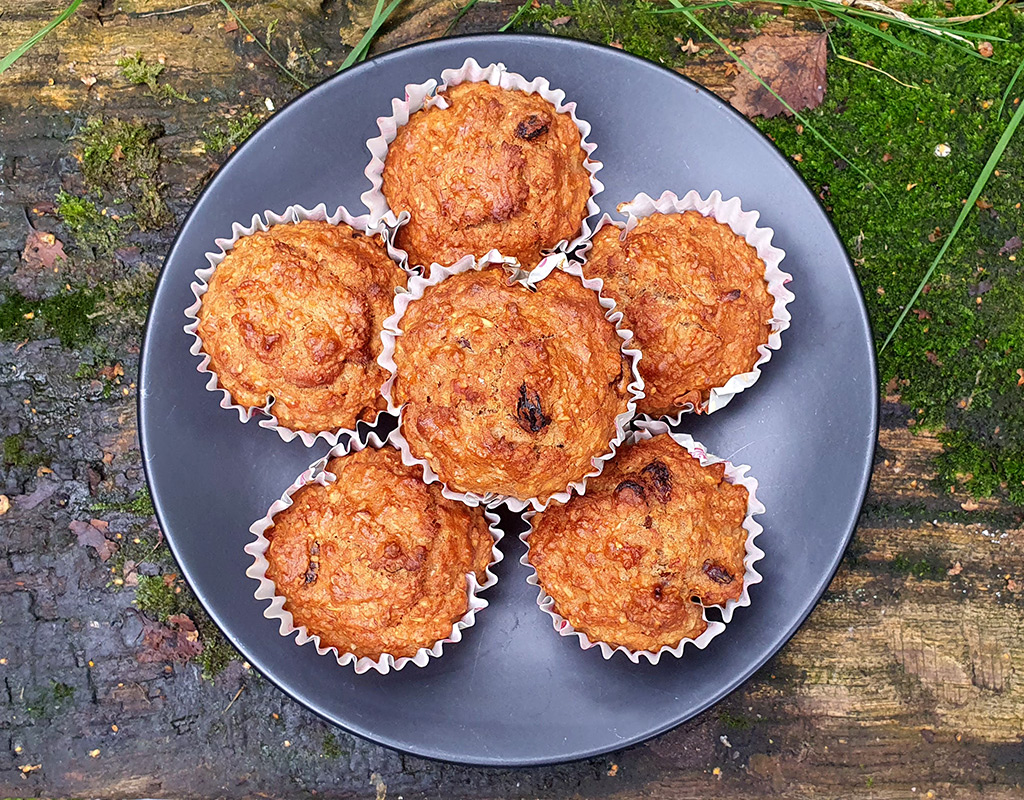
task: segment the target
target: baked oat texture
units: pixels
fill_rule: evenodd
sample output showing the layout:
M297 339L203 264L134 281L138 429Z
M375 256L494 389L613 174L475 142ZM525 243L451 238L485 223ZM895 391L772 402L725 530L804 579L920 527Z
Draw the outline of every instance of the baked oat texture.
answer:
M657 416L677 414L689 402L698 408L710 398L710 389L723 386L732 376L750 371L759 357L757 347L768 343L774 301L764 279L765 265L752 246L725 224L690 210L682 214L655 214L643 219L620 241L621 231L610 224L597 231L584 270L588 277L604 279L603 293L614 299L643 356L638 368L645 382L646 397L637 403L637 412Z
M665 433L624 448L600 476L589 481L585 495L573 497L566 505L553 505L532 518L533 530L529 537L529 561L537 569L539 584L556 601L554 610L591 639L637 651L657 651L664 646L674 647L684 638L696 638L707 628L699 601L712 606L739 598L743 590L746 531L742 526L747 510L748 490L724 480L724 462L704 467Z
M423 297L410 303L400 323L403 334L396 339L397 376L392 392L396 404L406 404L402 412L402 430L414 455L427 461L440 478L456 491L500 494L522 499L550 497L592 471L592 458L606 454L616 434L615 416L626 412L632 373L614 325L606 319L596 293L584 287L579 279L557 269L538 283L535 293L518 283L510 285L504 268L458 273L427 289Z
M568 113L557 113L554 106L539 96L479 83L463 83L444 92L449 109L435 107L415 112L390 145L384 166L382 190L393 212L409 211L412 219L397 232L397 245L409 252L411 264L427 266L435 261L447 267L466 254L481 256L492 249L518 259L527 269L539 262L541 252L577 235L586 216L590 185L579 129Z
M320 636L321 645L375 659L385 653L408 657L450 635L452 626L468 612L468 573L474 573L483 584L493 542L482 510L442 497L440 484L423 484L420 467L403 466L399 452L392 447L370 448L329 461L327 470L338 478L326 487L314 483L295 492L292 506L278 513L266 535L269 540L267 577L274 582L278 594L286 598L284 608L292 613L295 625Z
M359 420L371 420L387 406L379 391L387 375L375 360L382 347L380 335L383 320L392 314L395 289L406 284L405 274L388 256L380 243L344 224L304 221L297 224L281 224L239 240L216 269L200 306L198 333L220 385L229 391L237 404L260 408L273 396L272 412L284 428L314 432L353 428Z

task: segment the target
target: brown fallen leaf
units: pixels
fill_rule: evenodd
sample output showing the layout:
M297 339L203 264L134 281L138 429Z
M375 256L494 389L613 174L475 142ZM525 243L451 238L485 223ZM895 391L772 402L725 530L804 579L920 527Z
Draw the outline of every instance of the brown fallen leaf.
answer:
M238 22L232 17L224 24L224 32L227 33L234 32L238 30Z
M994 45L989 41L982 40L978 42L977 49L980 55L985 58L989 58L993 56L994 52Z
M927 320L932 318L931 313L926 310L920 309L914 309L913 312L918 318L921 321Z
M22 261L28 268L51 270L61 262L67 260L67 256L64 250L63 243L50 233L34 230L27 236L22 255Z
M572 16L563 16L552 19L550 24L555 27L564 25L572 20Z
M11 506L11 503L9 499L6 495L0 495L0 517L8 512Z
M979 198L975 203L976 207L982 210L988 210L993 208L993 204L985 198Z
M113 365L108 365L103 367L98 370L98 375L104 378L108 381L112 382L115 378L124 376L124 371L123 366L119 361Z
M798 111L817 107L823 101L826 85L827 39L825 32L796 35L762 34L744 44L744 59L754 72L793 108ZM791 113L745 69L733 81L735 92L730 101L733 106L749 117L762 116L769 118L785 113L788 117Z
M100 559L105 562L113 555L117 548L115 543L107 539L104 534L109 526L101 520L86 521L82 520L75 520L69 524L70 531L75 534L80 545L91 547L95 550Z
M1005 241L1005 242L1001 249L998 251L998 255L1012 255L1021 250L1024 245L1020 236L1014 236Z
M962 570L962 565L960 561L956 561L952 567L946 573L951 576L955 576L961 574Z
M147 619L144 621L142 645L144 649L135 656L140 663L176 662L185 663L202 652L203 647L193 622L187 615L177 614L169 617L167 626Z
M928 234L927 238L929 242L934 243L939 240L942 236L942 232L940 227L935 227L933 231Z
M1018 376L1017 386L1024 386L1024 368L1017 368L1016 373L1019 377Z
M980 508L979 504L973 499L966 500L968 501L960 503L960 507L965 511L971 512L976 511Z

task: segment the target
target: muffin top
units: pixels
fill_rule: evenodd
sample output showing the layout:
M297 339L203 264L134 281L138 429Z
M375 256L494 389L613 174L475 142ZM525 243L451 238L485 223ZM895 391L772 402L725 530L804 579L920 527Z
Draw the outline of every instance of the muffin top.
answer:
M494 267L455 274L426 289L423 297L410 303L400 323L403 334L395 339L397 375L391 394L396 404L406 404L402 412L402 430L415 457L424 458L443 481L457 491L546 499L592 471L592 458L606 454L616 434L615 416L626 411L632 373L614 325L606 319L596 293L584 287L579 279L557 269L537 284L535 291L509 281L505 269Z
M768 342L774 302L764 278L765 266L753 247L727 225L693 211L683 213L654 214L642 220L620 241L621 230L606 225L595 236L585 269L587 276L603 278L603 292L615 300L643 355L639 368L645 383L646 397L638 402L636 411L654 416L677 414L688 402L698 408L710 398L710 389L723 386L732 376L750 371L759 357L757 347Z
M292 496L293 505L277 514L266 534L269 540L267 577L274 582L278 594L286 598L284 608L292 613L295 625L320 636L321 645L375 659L384 654L411 657L422 647L429 647L450 635L453 624L468 612L468 573L474 573L483 584L493 542L482 510L443 498L439 484L424 485L419 467L406 467L395 448L368 449L329 461L326 469L338 479L327 486L307 485Z
M529 541L529 562L536 568L540 585L555 601L554 610L591 639L634 651L676 646L683 638L696 638L707 628L699 602L712 606L740 598L743 586L746 531L743 527L749 492L742 486L725 481L723 462L704 467L665 433L624 448L602 473L588 483L586 493L534 516Z
M412 219L397 231L397 245L408 252L412 265L428 265L435 261L447 267L466 254L481 256L493 248L529 267L537 263L543 251L579 233L591 189L579 129L568 113L557 113L554 106L540 96L480 83L464 83L443 92L449 108L432 107L415 112L390 145L384 166L382 191L394 213L409 211Z
M214 272L200 306L198 333L220 385L229 391L236 404L261 408L273 396L272 412L286 428L315 432L354 427L359 420L370 420L387 405L378 392L387 375L375 361L381 349L380 333L383 320L392 313L395 288L405 285L405 273L387 256L382 244L344 224L304 221L297 224L280 224L239 239Z

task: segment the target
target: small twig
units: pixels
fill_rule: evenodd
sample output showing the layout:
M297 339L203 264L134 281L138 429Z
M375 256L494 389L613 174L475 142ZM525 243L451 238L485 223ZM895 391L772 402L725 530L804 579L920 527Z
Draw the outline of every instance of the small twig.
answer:
M168 10L149 12L138 15L134 18L139 19L157 16L171 15L191 10L197 8L209 6L215 4L216 0L208 0L207 2L198 3L179 8Z
M835 53L836 57L841 60L861 66L879 73L887 77L896 83L907 88L918 90L920 87L915 84L904 83L891 74L879 68L872 65L852 58L838 53Z
M964 23L977 20L987 16L999 10L1008 0L999 0L988 10L978 14L944 18L935 18L935 21L941 21L945 23Z
M271 52L251 31L236 13L226 0L218 0L238 24L256 43L278 67L281 71L302 89L309 89L308 85L296 76L283 65Z
M226 713L231 707L235 702L241 694L245 687L245 685L241 686L232 699L222 712L222 715Z

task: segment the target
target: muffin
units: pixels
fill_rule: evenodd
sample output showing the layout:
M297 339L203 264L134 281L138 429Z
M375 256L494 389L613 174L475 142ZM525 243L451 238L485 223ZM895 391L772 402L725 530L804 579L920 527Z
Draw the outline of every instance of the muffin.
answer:
M588 482L587 492L533 516L527 558L536 571L538 584L554 601L553 611L592 640L632 651L656 652L663 647L675 647L684 639L697 639L707 628L702 605L721 605L741 597L745 578L747 488L727 481L724 462L704 466L666 433L625 446L602 474Z
M326 486L313 482L294 493L291 506L277 513L265 535L268 540L266 573L297 627L304 625L308 634L318 636L322 647L336 647L339 653L377 659L383 654L407 658L451 635L453 626L468 612L470 599L467 575L472 574L484 585L494 543L482 510L443 497L439 484L425 485L418 467L404 466L397 449L370 447L329 461L325 469L337 478Z
M214 270L199 308L197 334L210 358L208 369L217 375L219 386L229 392L235 404L262 409L272 398L272 411L281 427L312 432L353 429L359 420L371 420L387 405L378 391L386 376L375 360L381 349L380 334L383 320L391 313L395 289L405 286L406 276L375 239L348 226L319 221L303 221L296 224L278 224L239 239Z
M542 501L593 474L595 459L609 456L620 432L617 417L632 410L632 355L623 352L622 341L595 292L585 287L580 278L556 268L532 289L511 279L501 266L457 272L423 289L422 296L410 301L398 323L402 333L394 338L394 381L389 393L393 408L402 407L400 429L413 456L424 461L454 491Z
M543 251L577 235L586 216L591 184L579 128L569 113L560 113L542 96L477 82L460 84L438 94L447 102L447 109L437 105L414 112L389 146L384 164L382 191L393 213L408 211L412 218L396 232L396 245L408 252L411 265L452 264L466 254L481 256L493 248L529 267L537 263Z
M646 397L637 403L637 411L655 417L675 414L691 406L699 412L705 409L713 388L723 387L732 376L750 372L760 357L758 347L769 343L774 301L765 278L766 266L754 248L726 224L692 210L684 213L655 213L640 219L632 230L625 234L613 225L605 225L595 234L585 269L588 277L603 279L603 292L614 299L624 315L623 325L633 331L637 347L644 354L639 369L645 383Z

